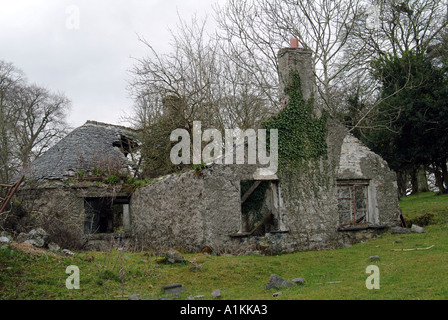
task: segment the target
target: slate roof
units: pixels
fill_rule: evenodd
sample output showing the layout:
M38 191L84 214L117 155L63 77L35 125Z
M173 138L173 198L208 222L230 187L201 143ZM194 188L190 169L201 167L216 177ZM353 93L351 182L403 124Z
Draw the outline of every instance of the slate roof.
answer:
M82 171L89 171L97 167L99 163L103 163L111 160L125 168L127 167L129 163L120 146L129 139L135 142L135 131L124 127L91 121L87 121L84 125L75 129L32 163L29 169L24 172L28 179L43 180L62 180L74 175L75 172Z

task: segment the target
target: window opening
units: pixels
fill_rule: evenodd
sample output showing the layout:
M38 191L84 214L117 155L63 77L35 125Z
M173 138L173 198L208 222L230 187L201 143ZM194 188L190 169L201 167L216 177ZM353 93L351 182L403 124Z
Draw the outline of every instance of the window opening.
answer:
M366 225L369 223L368 218L368 182L362 181L340 181L337 183L338 201L338 211L341 226L358 225Z
M85 212L84 230L86 234L107 233L116 233L124 231L124 221L126 221L128 213L128 199L98 198L86 198L84 202Z
M274 207L274 196L272 185L276 181L258 181L251 180L247 181L242 181L240 186L241 194L242 230L244 233L256 236L264 236L265 234L278 229L278 220L276 216L276 211Z

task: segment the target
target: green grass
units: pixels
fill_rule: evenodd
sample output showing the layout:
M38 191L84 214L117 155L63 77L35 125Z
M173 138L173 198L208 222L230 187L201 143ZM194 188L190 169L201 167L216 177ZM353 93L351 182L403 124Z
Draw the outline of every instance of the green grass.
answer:
M400 201L400 206L407 221L407 225L408 223L414 221L416 221L418 225L418 220L430 216L432 218L429 224L437 224L446 223L448 220L448 195L437 195L437 193L428 192L426 193L422 193L404 198Z
M27 255L11 249L0 250L0 299L83 299L87 300L110 299L126 299L133 293L139 293L144 299L163 298L162 286L180 282L186 289L178 299L184 299L190 295L204 295L206 299L212 299L211 294L215 289L220 289L224 300L269 300L279 299L286 300L309 299L335 300L339 299L358 300L375 300L448 299L448 276L447 272L448 250L448 228L445 218L447 213L448 197L423 194L403 199L401 203L405 218L415 218L430 212L435 214L437 223L426 226L424 234L384 234L379 238L347 248L335 250L304 252L269 257L255 256L216 256L200 254L185 254L188 261L195 259L195 265L203 265L199 271L191 271L192 263L155 266L157 258L146 253L124 253L125 278L119 276L123 257L117 250L110 253L77 253L73 258ZM279 290L272 289L268 291L264 288L273 273L287 280L299 277L306 278L306 285L280 289L284 293L276 299L271 295ZM367 290L365 283L367 278L366 267L373 264L380 268L380 290ZM79 266L80 274L80 290L68 290L64 283L69 275L64 272L69 265ZM434 245L432 249L417 251L391 251L395 249L405 249L426 248ZM380 261L369 261L369 256L380 255ZM400 237L402 242L395 242Z

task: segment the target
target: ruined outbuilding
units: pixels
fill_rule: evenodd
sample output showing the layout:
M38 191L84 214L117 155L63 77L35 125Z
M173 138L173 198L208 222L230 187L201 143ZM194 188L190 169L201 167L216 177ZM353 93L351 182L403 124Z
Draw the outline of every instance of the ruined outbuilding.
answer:
M91 122L75 130L33 163L26 174L28 179L36 180L36 187L29 183L21 191L23 198L34 203L30 207L39 212L57 212L69 223L76 226L80 236L89 235L95 240L93 235L112 234L118 232L114 226L117 215L121 221L121 230L140 246L160 249L177 248L192 252L207 250L218 252L240 252L244 250L260 250L267 253L275 253L334 248L349 245L374 236L390 227L400 225L400 213L398 202L396 176L381 157L368 149L341 124L330 117L325 122L325 154L308 161L294 172L280 170L274 175L259 175L260 166L252 164L212 164L189 172L162 177L150 184L134 191L125 191L120 184L108 185L94 180L98 169L130 170L127 155L133 146L133 131L126 128ZM291 74L300 75L300 90L305 101L315 96L315 87L312 52L297 48L286 48L279 51L279 75L282 92L291 85ZM309 116L319 120L325 116L315 105ZM287 109L290 97L286 94L282 102Z
M128 176L132 170L129 154L136 145L136 132L129 128L92 121L88 121L83 125L75 129L31 164L23 173L26 177L26 181L17 194L20 205L26 210L31 212L41 220L49 221L60 221L64 228L60 227L59 232L65 232L67 238L78 238L89 244L88 248L97 248L102 242L112 240L114 235L123 234L130 229L129 204L131 191L124 188L121 179ZM47 228L57 228L57 222Z

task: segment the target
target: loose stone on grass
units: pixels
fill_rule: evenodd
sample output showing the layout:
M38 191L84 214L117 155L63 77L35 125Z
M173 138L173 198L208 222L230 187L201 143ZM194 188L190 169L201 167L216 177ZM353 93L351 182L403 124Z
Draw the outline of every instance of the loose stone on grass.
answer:
M390 230L391 234L408 234L411 232L408 229L400 227L392 227Z
M212 295L213 298L217 299L221 298L221 292L218 288L217 290L213 291L211 295Z
M270 290L270 289L274 288L278 289L282 287L292 287L297 285L293 284L295 283L289 282L274 274L273 273L270 277L269 282L265 287L266 290Z
M415 225L413 224L411 228L411 232L418 233L422 233L426 232L423 230L425 229L417 225Z
M186 262L186 260L182 255L181 253L175 250L171 250L167 252L165 256L166 261L173 264L176 263L182 263Z
M171 284L169 285L163 286L163 290L166 294L170 294L175 295L173 294L178 294L186 290L181 284L177 283L173 284Z
M291 281L297 285L305 285L305 279L303 278L296 278L292 279L293 280Z
M134 293L129 297L128 301L129 300L142 300L142 299L141 295Z

